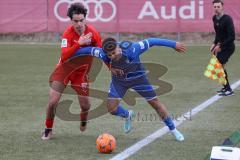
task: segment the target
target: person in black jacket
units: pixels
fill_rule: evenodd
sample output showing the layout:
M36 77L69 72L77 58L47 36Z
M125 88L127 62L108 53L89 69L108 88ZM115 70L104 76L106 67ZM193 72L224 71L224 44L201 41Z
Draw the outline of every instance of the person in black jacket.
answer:
M214 28L216 34L214 42L210 49L213 54L215 54L220 63L223 65L224 71L226 75L226 79L227 83L224 85L222 89L218 91L219 95L224 96L229 96L234 94L229 83L228 76L225 66L225 65L230 57L234 52L235 50L235 46L234 42L235 38L235 31L233 22L232 17L224 13L224 4L222 0L215 0L212 2L214 8L215 14L212 19L213 20Z

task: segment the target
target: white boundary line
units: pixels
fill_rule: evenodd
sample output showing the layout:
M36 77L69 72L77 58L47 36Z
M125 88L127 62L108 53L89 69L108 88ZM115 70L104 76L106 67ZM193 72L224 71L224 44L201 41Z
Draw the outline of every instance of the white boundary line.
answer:
M123 160L129 157L137 152L145 146L149 144L169 132L168 126L167 128L166 126L156 131L143 139L139 141L133 145L126 149L122 152L116 155L109 160ZM222 96L218 96L216 93L216 95L203 102L203 103L195 107L194 108L194 109L186 113L177 119L177 121L174 121L176 127L183 123L185 120L190 118L190 115L193 116L205 109L212 104L222 98ZM238 80L238 81L231 85L231 86L233 90L240 86L240 80Z

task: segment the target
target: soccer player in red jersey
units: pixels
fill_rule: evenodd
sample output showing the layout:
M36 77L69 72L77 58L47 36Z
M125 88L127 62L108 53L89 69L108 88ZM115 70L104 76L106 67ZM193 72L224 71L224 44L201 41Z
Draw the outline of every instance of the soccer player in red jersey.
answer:
M89 56L82 57L81 63L75 71L68 73L68 76L64 77L67 74L64 74L64 64L79 48L86 46L92 46L101 47L101 38L99 34L94 27L86 24L86 18L87 10L82 4L78 3L74 3L69 7L67 15L71 20L72 25L67 28L64 32L62 37L61 50L61 57L55 71L61 69L63 72L55 72L51 75L50 79L50 83L51 87L49 95L49 100L46 109L46 118L45 123L46 127L41 138L46 141L52 137L52 129L54 121L55 113L56 108L63 92L68 83L71 82L71 86L77 93L80 106L81 110L80 117L81 122L80 126L80 130L83 131L86 129L88 112L90 108L90 104L88 96L89 92L88 83L88 74L92 64L93 58Z

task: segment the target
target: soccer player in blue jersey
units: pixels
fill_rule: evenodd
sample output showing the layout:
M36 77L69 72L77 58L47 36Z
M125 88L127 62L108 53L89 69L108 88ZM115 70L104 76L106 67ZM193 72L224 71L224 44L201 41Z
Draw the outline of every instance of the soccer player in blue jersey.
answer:
M173 121L169 115L164 104L161 103L157 97L152 86L149 82L147 78L143 64L140 61L140 55L146 51L151 47L156 46L164 46L168 47L173 48L178 52L185 52L186 48L183 44L171 40L155 38L149 38L142 41L136 42L131 42L127 41L119 43L113 38L106 38L102 44L102 48L94 47L87 47L79 49L73 57L90 54L101 59L106 63L111 65L114 68L119 69L122 71L120 75L116 75L112 74L112 80L110 86L108 98L107 103L107 107L109 112L114 115L122 117L126 119L124 126L125 132L128 133L131 129L131 120L134 116L134 112L126 109L121 106L120 101L124 96L128 89L133 89L143 97L144 97L151 106L155 109L157 113L168 127L174 137L178 141L183 141L184 137L176 128Z

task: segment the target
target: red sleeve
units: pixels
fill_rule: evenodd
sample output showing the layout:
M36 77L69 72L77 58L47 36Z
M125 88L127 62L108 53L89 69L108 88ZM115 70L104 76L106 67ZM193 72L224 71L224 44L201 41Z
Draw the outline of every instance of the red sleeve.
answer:
M78 48L79 50L80 46L77 42L73 42L73 45L71 41L73 40L67 37L63 37L62 39L61 50L62 52L61 57L61 61L65 62L63 61L65 61L73 55L77 50Z
M96 42L95 46L101 48L102 47L102 43L100 34L97 32L93 35L95 35L95 42Z

